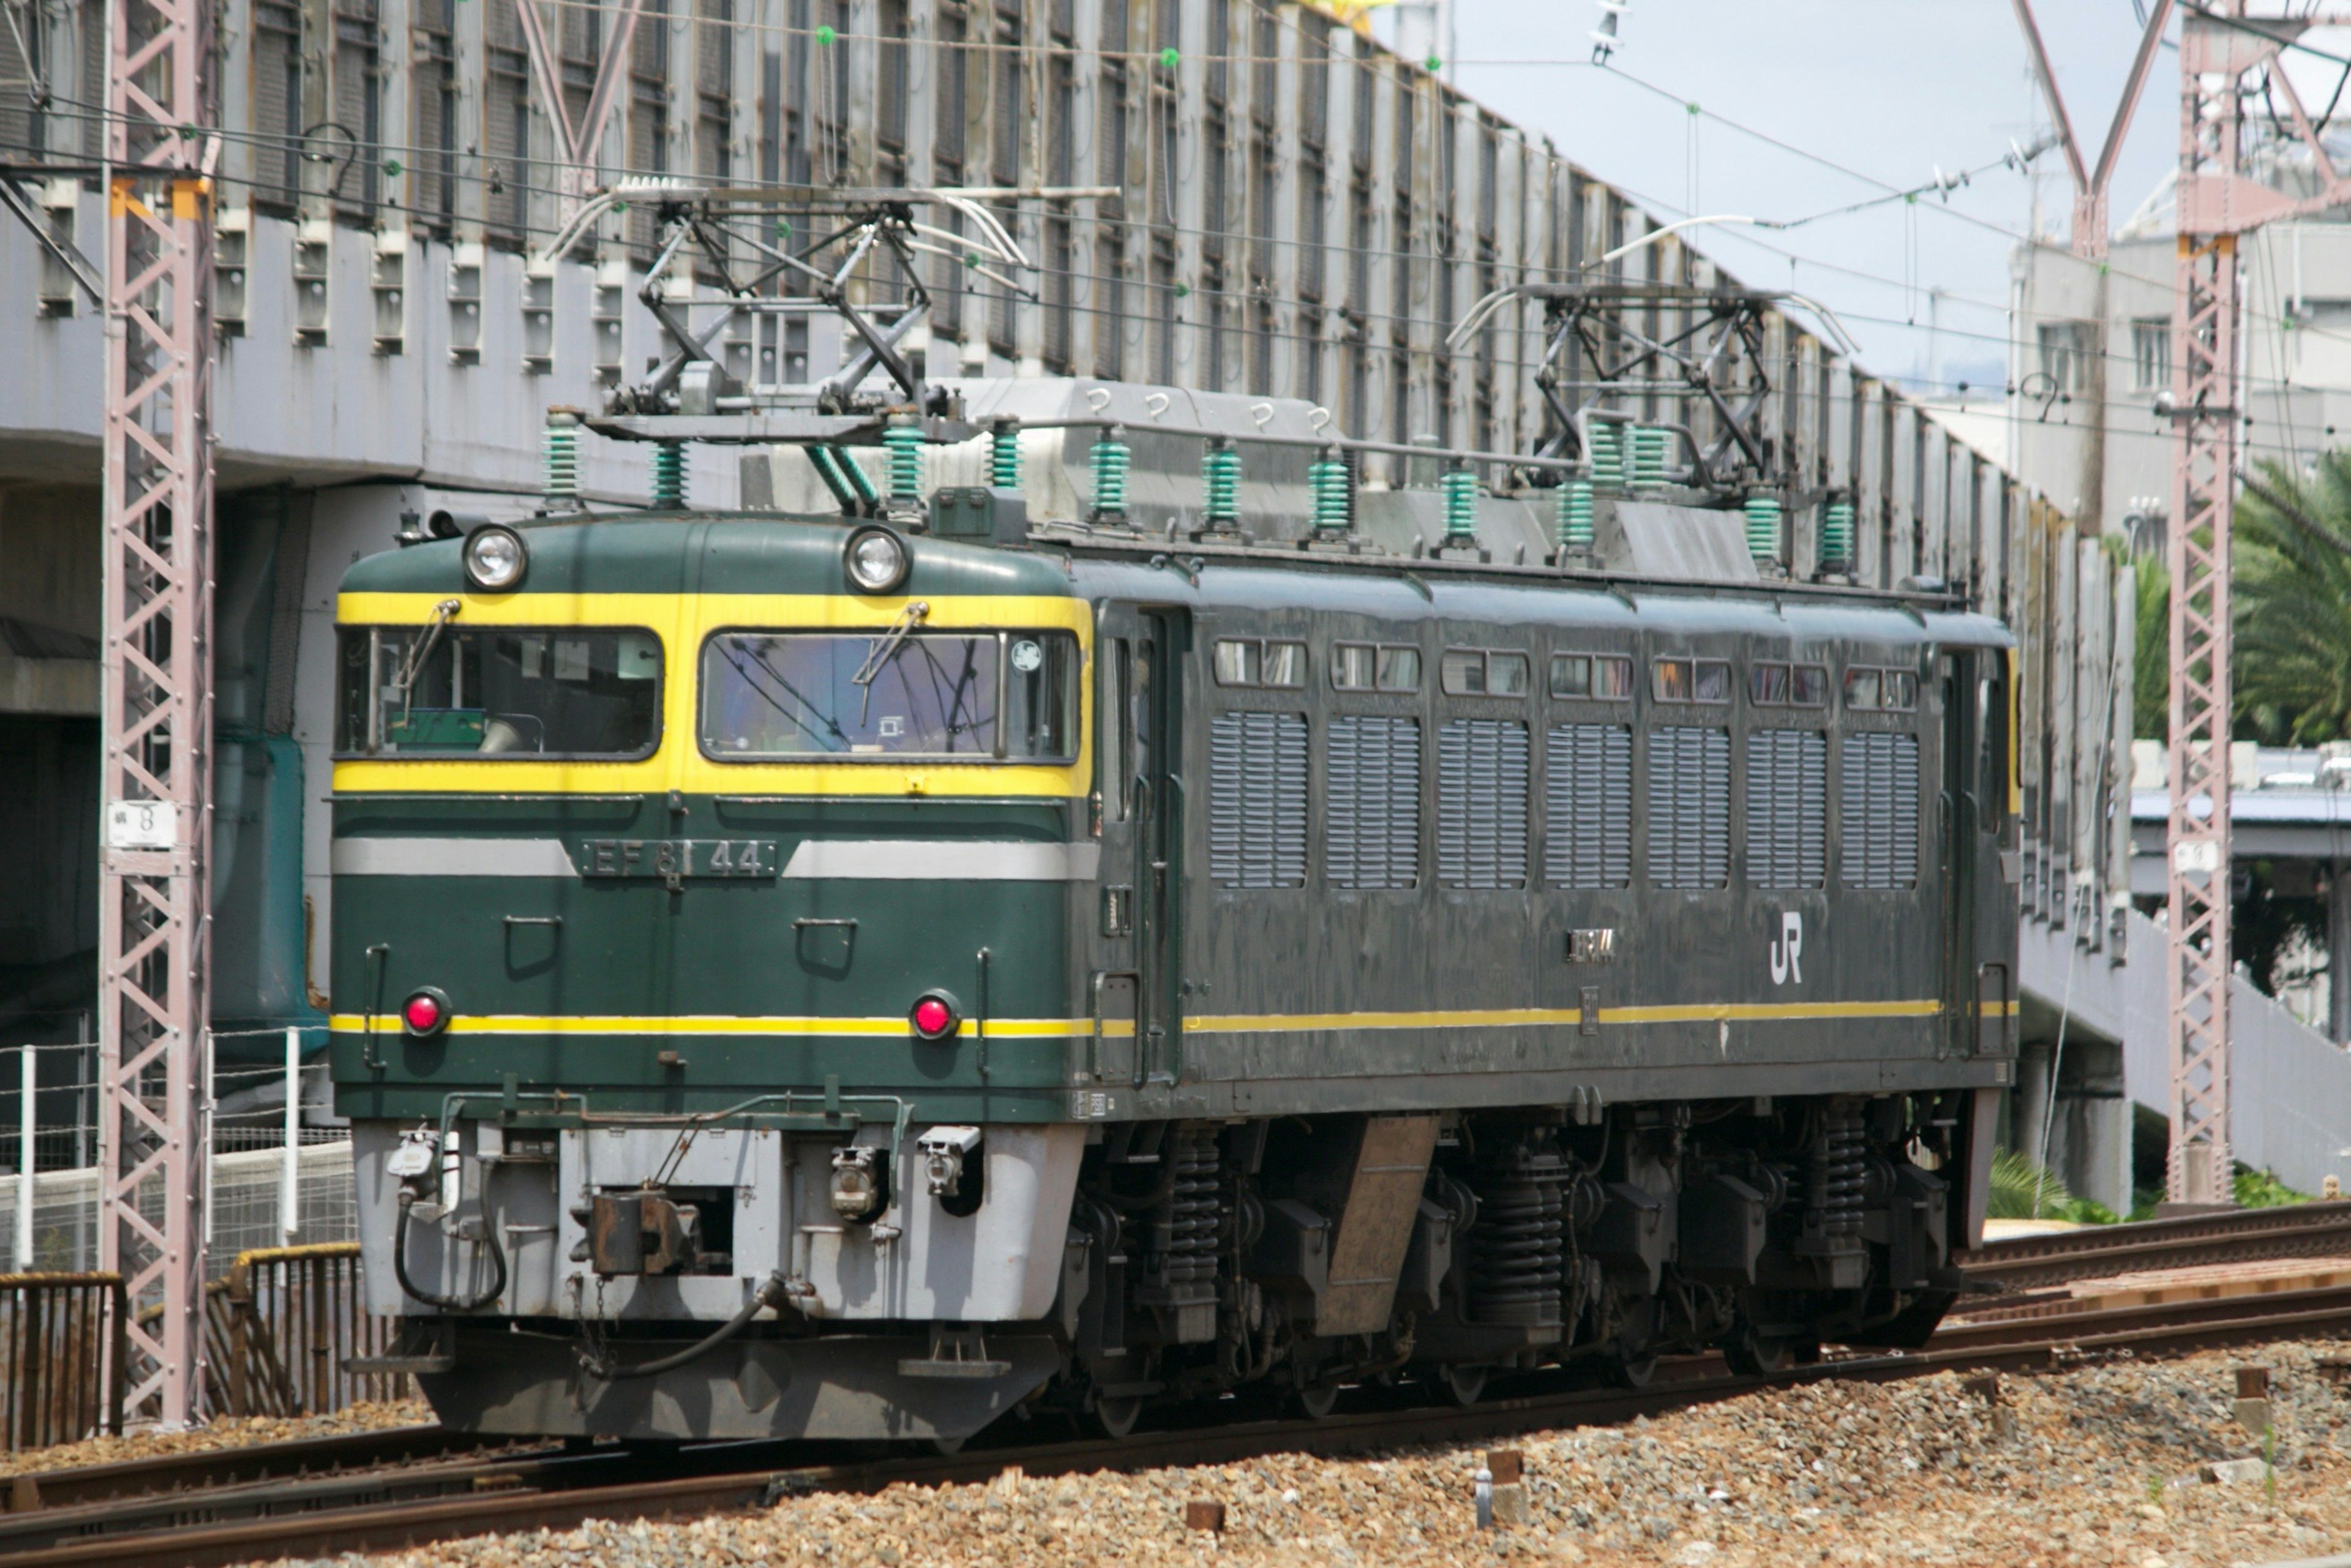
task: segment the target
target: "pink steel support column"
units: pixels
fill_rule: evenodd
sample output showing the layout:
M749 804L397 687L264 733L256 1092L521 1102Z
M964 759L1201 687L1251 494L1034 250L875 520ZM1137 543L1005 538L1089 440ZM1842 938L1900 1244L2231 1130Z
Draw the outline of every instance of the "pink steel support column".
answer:
M204 1023L207 1019L213 481L208 412L211 359L212 0L109 0L107 89L109 218L106 311L100 932L100 1267L123 1273L133 1320L126 1326L125 1411L177 1427L201 1418Z
M2174 1202L2228 1202L2232 1190L2229 1128L2229 979L2231 969L2230 723L2231 707L2230 563L2240 410L2237 364L2239 225L2226 197L2239 174L2240 74L2251 63L2241 29L2185 16L2180 47L2182 132L2172 390L2178 455L2168 552L2171 580L2168 788L2168 984L2172 1069L2168 1195ZM2220 0L2216 12L2241 16L2243 0ZM2220 201L2199 201L2209 180L2218 180Z

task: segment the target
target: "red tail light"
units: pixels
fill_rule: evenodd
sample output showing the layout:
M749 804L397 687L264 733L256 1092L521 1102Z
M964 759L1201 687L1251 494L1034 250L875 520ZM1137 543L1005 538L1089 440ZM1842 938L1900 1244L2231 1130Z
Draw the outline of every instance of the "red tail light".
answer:
M916 1035L925 1040L935 1041L951 1037L958 1030L960 1020L957 1010L950 999L933 992L921 997L911 1010L910 1020Z
M411 995L402 1005L402 1017L407 1031L413 1035L426 1036L436 1034L445 1028L449 1018L449 1006L446 997L435 988L426 987Z

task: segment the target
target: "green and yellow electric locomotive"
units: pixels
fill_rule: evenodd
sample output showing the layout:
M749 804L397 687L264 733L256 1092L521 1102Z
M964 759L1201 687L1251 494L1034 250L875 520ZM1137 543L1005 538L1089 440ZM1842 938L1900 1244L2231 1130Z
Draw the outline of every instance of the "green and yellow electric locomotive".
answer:
M1154 1404L1263 1392L1324 1411L1344 1385L1405 1377L1468 1400L1494 1372L1569 1363L1637 1381L1660 1353L1713 1345L1760 1369L1840 1343L1917 1343L1953 1298L1951 1254L1980 1225L1995 1101L2012 1072L2014 898L2001 872L2014 809L2005 633L1941 595L1792 583L1682 584L1316 538L1143 533L1116 519L1028 524L1002 489L944 491L922 516L555 515L360 560L341 587L332 977L337 1105L352 1119L371 1303L405 1324L398 1355L453 1427L646 1437L963 1438L1017 1406L1124 1429Z

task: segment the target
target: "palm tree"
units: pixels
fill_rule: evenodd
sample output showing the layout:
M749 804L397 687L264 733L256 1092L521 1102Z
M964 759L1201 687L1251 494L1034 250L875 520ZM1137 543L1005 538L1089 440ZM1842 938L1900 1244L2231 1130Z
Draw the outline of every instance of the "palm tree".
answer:
M2297 476L2277 463L2266 462L2248 476L2236 517L2232 586L2234 595L2236 705L2238 718L2256 737L2274 743L2310 744L2351 737L2351 450L2322 455L2308 476Z

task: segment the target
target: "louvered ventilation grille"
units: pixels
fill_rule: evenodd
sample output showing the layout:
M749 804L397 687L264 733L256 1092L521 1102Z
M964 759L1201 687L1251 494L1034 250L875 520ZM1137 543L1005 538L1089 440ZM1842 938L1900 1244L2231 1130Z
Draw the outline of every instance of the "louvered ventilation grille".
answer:
M1437 847L1440 878L1448 886L1473 890L1523 887L1527 867L1530 773L1530 735L1524 724L1487 719L1454 719L1442 725L1439 747Z
M1649 867L1654 883L1660 887L1690 889L1723 887L1727 883L1729 831L1729 744L1728 731L1692 727L1666 727L1650 735Z
M1332 719L1328 729L1326 873L1332 886L1360 889L1403 889L1416 886L1419 865L1421 800L1421 728L1416 719L1351 715Z
M1824 736L1808 731L1762 730L1748 736L1747 815L1749 877L1754 885L1770 888L1818 888L1824 881L1826 808L1826 747Z
M1919 833L1919 747L1916 736L1870 732L1845 737L1842 752L1843 882L1864 889L1904 889L1917 884Z
M1631 841L1632 749L1630 730L1617 726L1562 725L1549 730L1546 752L1545 879L1554 886L1583 889L1624 887L1630 880Z
M1308 727L1301 716L1261 713L1223 713L1211 720L1209 829L1211 876L1219 886L1261 888L1303 885L1307 854Z

